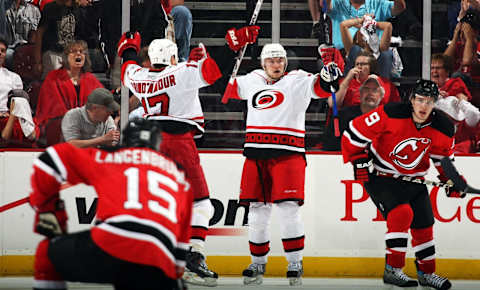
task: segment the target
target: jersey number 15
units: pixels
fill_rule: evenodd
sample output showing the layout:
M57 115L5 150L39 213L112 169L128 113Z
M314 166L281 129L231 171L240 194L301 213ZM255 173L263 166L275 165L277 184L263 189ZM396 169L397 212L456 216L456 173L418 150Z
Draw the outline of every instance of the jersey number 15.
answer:
M178 191L178 184L171 179L161 174L151 170L147 170L147 181L149 193L165 201L167 205L163 206L157 201L148 199L147 204L148 209L154 213L162 215L172 222L177 224L177 218L176 211L177 205L176 200L170 193L159 186L161 184L176 192ZM127 199L124 203L124 209L142 209L143 207L139 200L139 168L131 167L124 171L124 174L127 178Z

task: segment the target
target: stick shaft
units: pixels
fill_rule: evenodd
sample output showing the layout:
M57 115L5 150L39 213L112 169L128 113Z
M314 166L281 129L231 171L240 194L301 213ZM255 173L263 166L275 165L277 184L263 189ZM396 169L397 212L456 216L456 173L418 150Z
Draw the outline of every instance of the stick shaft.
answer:
M247 43L240 51L236 59L236 62L229 80L229 83L233 84L233 80L235 79L239 69L248 45ZM253 25L256 23L263 1L264 0L258 0L251 18L249 25Z
M2 212L18 206L28 202L29 200L29 198L27 197L21 199L7 204L0 207L0 213Z

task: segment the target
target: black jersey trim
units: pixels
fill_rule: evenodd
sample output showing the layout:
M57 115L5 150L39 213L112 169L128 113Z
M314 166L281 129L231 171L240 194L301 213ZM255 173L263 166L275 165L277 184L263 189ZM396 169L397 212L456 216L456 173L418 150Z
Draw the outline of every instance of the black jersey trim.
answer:
M61 173L59 169L54 161L50 155L50 154L46 151L40 155L38 159L55 171L60 177L61 175Z
M107 222L108 225L124 230L132 232L145 234L149 235L153 237L159 241L173 254L175 255L176 249L169 238L163 233L161 231L149 226L144 225L134 222Z

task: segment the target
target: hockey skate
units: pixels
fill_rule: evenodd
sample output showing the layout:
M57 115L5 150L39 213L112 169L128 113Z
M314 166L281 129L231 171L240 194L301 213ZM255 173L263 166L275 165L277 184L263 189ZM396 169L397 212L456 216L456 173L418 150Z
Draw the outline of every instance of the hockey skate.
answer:
M288 264L287 272L286 275L289 281L290 286L298 286L302 285L303 265L303 261L298 261L300 262L293 262Z
M432 273L428 274L420 271L417 271L418 276L418 280L421 286L426 286L431 287L435 289L442 290L450 289L452 285L451 284L451 283L447 278L436 275L438 274Z
M186 282L195 285L206 286L213 287L217 285L218 274L208 269L208 267L205 262L205 257L200 253L191 251L187 253L185 273L184 272L183 278Z
M263 283L263 276L265 272L266 266L266 264L259 264L253 263L249 265L247 269L246 269L242 272L242 276L244 277L243 281L244 285L259 285Z
M389 265L387 265L386 264L384 273L383 278L384 283L387 284L395 285L399 287L414 287L418 286L418 282L415 280L411 278L404 273L401 268L394 268Z

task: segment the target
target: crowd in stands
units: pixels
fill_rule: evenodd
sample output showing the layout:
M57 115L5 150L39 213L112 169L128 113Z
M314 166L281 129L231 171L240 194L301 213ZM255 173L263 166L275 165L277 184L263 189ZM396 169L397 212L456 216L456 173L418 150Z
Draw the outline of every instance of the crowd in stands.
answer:
M0 0L0 100L0 147L45 147L71 138L65 136L85 136L69 132L63 117L75 109L94 127L100 126L90 119L88 100L94 90L104 88L118 92L120 87L120 59L116 54L116 46L121 35L122 1L114 0ZM401 58L396 48L397 38L421 40L422 30L421 24L422 10L420 1L405 0L307 0L312 20L312 36L321 42L331 38L332 46L346 63L336 96L339 112L346 112L355 107L355 113L341 113L341 120L345 125L355 114L366 112L365 106L368 84L380 84L382 93L378 105L401 101L405 93L399 89L403 67L410 64ZM444 100L438 107L448 113L457 124L457 134L458 152L480 152L480 127L477 116L480 103L480 0L448 0L448 43L439 51L434 51L431 60L431 78L438 86ZM140 31L142 38L142 46L146 47L152 39L168 37L175 40L179 48L179 62L186 61L190 52L190 40L192 36L192 15L183 0L131 0L131 31ZM328 150L338 150L337 146L330 146L332 103L330 100L325 125L324 143L314 147ZM95 138L108 135L110 143L118 141L118 127L108 121L108 130L89 128ZM331 20L328 30L324 30L325 22L323 11ZM149 66L148 61L144 51L142 66ZM119 112L105 111L114 117ZM130 111L138 107L136 102L130 107ZM30 105L28 109L24 106L25 100ZM141 108L136 114L141 115Z

